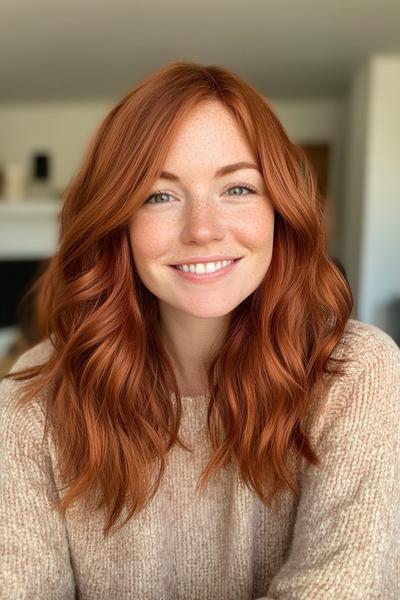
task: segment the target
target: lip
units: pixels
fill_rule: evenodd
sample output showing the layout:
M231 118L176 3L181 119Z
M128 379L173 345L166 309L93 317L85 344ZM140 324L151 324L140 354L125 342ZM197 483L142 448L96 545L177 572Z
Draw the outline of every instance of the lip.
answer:
M169 266L174 266L186 264L194 264L212 262L220 262L224 260L236 260L243 257L232 256L227 256L215 255L211 256L189 257L184 260Z
M236 259L235 258L233 263L213 273L203 274L198 274L190 272L186 272L178 269L171 265L168 265L169 268L180 277L185 280L191 282L200 283L206 283L215 281L220 279L232 272L243 257L240 258Z

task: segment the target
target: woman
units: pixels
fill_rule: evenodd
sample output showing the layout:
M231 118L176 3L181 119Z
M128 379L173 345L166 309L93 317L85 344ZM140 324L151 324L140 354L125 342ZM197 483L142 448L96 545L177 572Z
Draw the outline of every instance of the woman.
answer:
M101 123L82 165L65 193L58 250L38 282L37 315L43 340L21 356L1 385L1 597L150 599L353 598L399 597L399 453L400 352L391 337L376 327L351 319L352 293L344 276L327 255L323 207L312 171L302 151L291 142L264 97L248 83L225 69L179 61L157 70L121 99Z

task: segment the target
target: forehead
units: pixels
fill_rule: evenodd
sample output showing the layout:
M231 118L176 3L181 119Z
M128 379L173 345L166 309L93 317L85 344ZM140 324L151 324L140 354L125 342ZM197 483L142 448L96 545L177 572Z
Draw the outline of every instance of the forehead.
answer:
M219 101L209 101L201 103L189 111L179 126L169 149L163 170L173 172L184 168L197 165L208 165L213 172L219 167L226 164L242 161L255 162L254 154L244 133L231 113Z

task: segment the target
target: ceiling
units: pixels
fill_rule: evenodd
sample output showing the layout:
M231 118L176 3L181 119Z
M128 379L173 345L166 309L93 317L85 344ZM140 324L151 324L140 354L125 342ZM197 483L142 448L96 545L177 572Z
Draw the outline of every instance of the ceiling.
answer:
M181 59L227 67L250 81L267 96L336 96L344 94L352 71L374 53L400 53L400 0L338 0L203 0L196 2L189 0L150 1L140 0L67 0L63 2L51 0L2 0L0 27L0 102L109 98L117 97L129 90L146 75L168 62Z

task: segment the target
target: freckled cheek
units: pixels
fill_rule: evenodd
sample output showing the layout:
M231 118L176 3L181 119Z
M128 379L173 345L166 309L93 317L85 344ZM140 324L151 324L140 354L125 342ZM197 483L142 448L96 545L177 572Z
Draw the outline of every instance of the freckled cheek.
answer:
M273 238L273 230L267 230L258 225L257 227L253 227L246 230L242 228L241 236L243 241L245 241L247 247L254 250L263 250L268 248L272 244Z
M261 282L270 267L273 250L274 226L274 217L269 213L262 212L257 219L244 220L242 225L238 232L237 237L240 241L242 246L247 249L249 255L247 264L248 270L246 278L247 286L255 289Z
M160 256L167 255L172 243L171 236L171 230L166 227L162 224L153 221L137 220L130 228L129 232L132 251L136 263L139 262L157 260Z
M243 219L237 225L237 236L246 247L253 251L260 251L270 253L272 249L274 230L274 216L273 212L255 211L255 213L251 215L243 215Z

